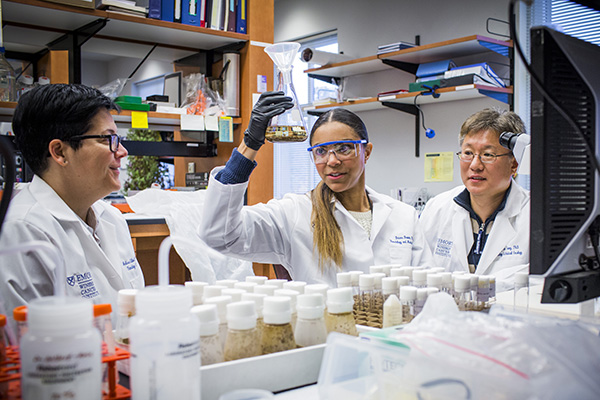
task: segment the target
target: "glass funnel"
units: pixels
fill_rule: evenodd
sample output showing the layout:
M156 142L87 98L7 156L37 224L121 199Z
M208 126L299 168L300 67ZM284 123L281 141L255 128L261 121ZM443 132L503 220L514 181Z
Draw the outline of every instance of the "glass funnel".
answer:
M278 70L276 90L282 92L293 99L294 107L285 111L283 114L273 117L265 135L266 140L274 143L289 142L300 142L306 140L307 136L307 130L303 115L300 108L292 80L292 65L300 47L300 44L291 42L283 42L266 47L265 51L274 62Z

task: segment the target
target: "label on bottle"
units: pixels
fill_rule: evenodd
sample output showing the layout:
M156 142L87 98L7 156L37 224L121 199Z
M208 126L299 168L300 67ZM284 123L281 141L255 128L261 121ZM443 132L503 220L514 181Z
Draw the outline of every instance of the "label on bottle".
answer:
M98 346L69 340L48 343L34 342L23 342L21 348L22 396L24 400L32 399L39 400L85 399L101 399L102 394L101 385L102 380L101 373L101 349L98 340Z

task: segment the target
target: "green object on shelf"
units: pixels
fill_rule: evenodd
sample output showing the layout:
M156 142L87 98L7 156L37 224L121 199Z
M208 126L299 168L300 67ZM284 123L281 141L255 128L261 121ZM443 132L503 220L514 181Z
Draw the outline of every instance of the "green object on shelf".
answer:
M122 95L124 96L119 96L115 98L115 102L120 102L138 104L142 104L142 98L138 96L132 96Z
M422 82L417 82L409 83L409 92L414 92L426 90L430 89L422 86L424 85L428 85L426 86L432 87L436 85L440 87L441 87L442 83L442 79L436 79L438 80L434 80Z
M125 102L116 101L115 103L121 107L121 109L125 110L144 111L149 111L150 109L150 105L148 104L141 104Z

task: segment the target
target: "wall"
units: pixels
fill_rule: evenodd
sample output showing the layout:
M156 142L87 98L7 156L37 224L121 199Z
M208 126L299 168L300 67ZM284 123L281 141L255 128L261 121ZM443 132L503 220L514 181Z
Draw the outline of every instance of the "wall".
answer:
M358 58L376 54L378 45L400 41L413 42L415 35L420 35L421 44L425 44L477 34L499 39L504 39L486 32L486 20L490 17L506 20L508 12L508 0L462 0L444 1L440 0L400 1L372 0L368 1L342 0L319 1L315 0L276 0L275 5L275 42L292 40L335 29L337 30L340 52ZM446 151L455 152L459 150L457 137L462 122L471 114L485 107L495 107L508 109L508 105L492 99L480 99L423 106L426 126L436 131L435 139L427 139L421 129L421 157L415 158L414 116L393 110L382 110L363 112L359 114L366 124L374 147L374 152L367 166L367 185L387 195L399 187L427 187L430 193L437 194L461 183L458 167L458 158L454 159L454 182L424 183L424 153ZM347 96L374 96L380 91L406 88L415 77L402 71L394 70L351 77L347 84ZM471 62L471 58L454 60L461 66ZM493 30L506 32L506 27L494 23Z

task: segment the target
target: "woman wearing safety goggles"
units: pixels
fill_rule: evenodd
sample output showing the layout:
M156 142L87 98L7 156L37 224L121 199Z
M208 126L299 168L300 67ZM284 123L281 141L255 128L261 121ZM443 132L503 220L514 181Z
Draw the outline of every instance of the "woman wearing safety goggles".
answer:
M337 272L355 270L368 272L370 266L388 264L419 265L430 260L430 253L425 244L424 236L417 225L418 215L414 208L368 188L365 183L365 167L373 149L365 125L357 115L344 109L334 109L320 116L311 129L309 153L322 180L315 189L304 195L288 194L281 200L274 199L265 204L243 206L243 197L251 171L257 163L253 160L264 141L264 134L270 119L293 106L291 100L280 92L270 92L262 95L254 109L244 140L232 155L226 166L213 170L208 188L204 217L199 232L205 242L221 252L254 262L280 264L286 269L292 279L315 283L326 283L335 288Z

